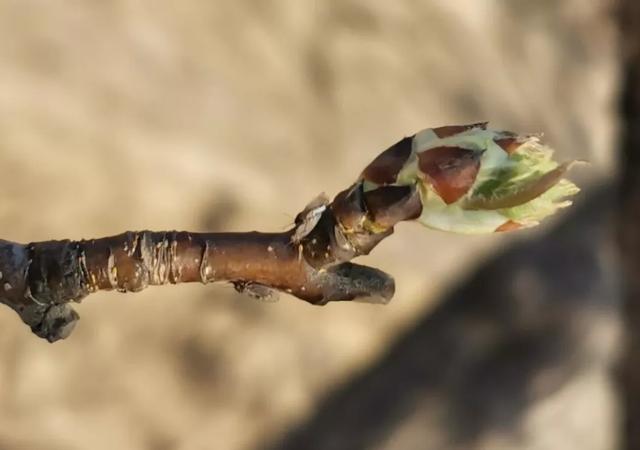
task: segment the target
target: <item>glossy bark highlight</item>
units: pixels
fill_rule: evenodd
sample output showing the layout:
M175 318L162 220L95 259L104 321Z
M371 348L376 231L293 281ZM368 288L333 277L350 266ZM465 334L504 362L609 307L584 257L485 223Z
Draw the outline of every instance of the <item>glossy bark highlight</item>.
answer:
M149 286L190 282L208 283L218 281L232 282L236 286L256 286L284 291L313 304L321 305L331 301L357 300L378 303L388 303L394 292L394 282L390 276L376 269L347 262L353 258L369 252L385 237L391 234L395 223L415 216L420 207L419 197L413 188L404 188L401 193L395 186L365 194L359 183L340 194L330 205L307 208L299 215L294 228L282 233L192 233L183 231L157 232L148 231L128 232L105 238L78 241L64 240L22 244L0 240L0 301L13 308L35 334L52 342L65 338L71 333L79 317L68 303L80 301L90 293L100 290L116 290L120 292L138 292ZM319 211L319 217L308 218L315 211Z

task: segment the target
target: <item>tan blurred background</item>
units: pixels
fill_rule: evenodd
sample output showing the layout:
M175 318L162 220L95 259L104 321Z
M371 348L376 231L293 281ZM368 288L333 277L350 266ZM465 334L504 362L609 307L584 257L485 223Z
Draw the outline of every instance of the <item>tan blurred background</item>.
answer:
M227 230L284 230L304 204L322 191L332 195L349 184L368 161L399 138L430 126L489 120L496 127L526 132L543 131L561 158L587 159L592 165L574 176L584 188L585 215L602 202L614 173L618 71L615 31L608 0L562 0L232 1L106 0L102 1L0 0L0 236L15 241L101 237L130 229ZM532 270L496 280L525 298L520 331L534 329L548 309L541 301L584 281L598 283L590 314L583 317L579 295L541 338L575 319L581 339L544 342L539 352L554 351L558 356L513 390L529 398L516 417L509 413L511 394L457 402L473 418L487 416L482 406L502 397L494 420L469 433L451 431L471 428L456 411L444 413L453 392L428 385L429 395L402 391L405 375L371 390L388 393L389 400L361 410L347 392L383 364L395 366L389 356L406 348L398 344L450 298L449 293L508 246L520 246L520 254L559 247L546 239L560 222L562 236L582 236L569 253L599 235L605 242L590 253L598 266L611 250L601 224L575 234L567 212L537 230L497 236L468 237L448 235L405 223L365 261L394 275L398 293L386 307L346 303L317 308L284 295L278 304L260 304L223 285L151 288L139 294L95 293L77 308L82 318L71 339L52 345L34 337L9 308L0 308L0 449L230 449L288 448L437 449L448 448L615 449L620 417L610 373L619 343L616 285L606 274L573 273L573 285L560 276L552 294L540 289ZM348 409L377 416L372 425L339 431L323 418ZM563 366L579 341L581 359L556 380L554 369ZM483 324L470 334L470 348L494 332ZM568 269L563 255L541 260L540 266ZM496 381L489 369L475 392ZM502 373L520 380L506 357ZM450 380L462 375L468 365L453 366ZM418 360L433 349L416 344ZM412 403L404 409L392 405L401 397ZM426 373L439 372L437 357ZM419 386L422 378L415 373L410 386ZM446 363L450 348L439 349Z

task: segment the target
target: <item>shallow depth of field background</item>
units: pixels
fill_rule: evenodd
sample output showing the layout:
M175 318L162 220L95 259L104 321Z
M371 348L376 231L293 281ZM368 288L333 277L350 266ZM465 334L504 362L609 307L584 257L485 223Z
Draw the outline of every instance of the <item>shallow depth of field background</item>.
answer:
M526 132L543 131L561 159L586 159L592 164L573 173L584 190L575 207L532 231L481 237L453 236L404 223L364 261L395 276L398 293L388 307L343 303L314 308L282 293L279 304L262 304L240 295L227 285L153 287L139 294L98 293L76 307L82 318L69 340L50 345L32 335L11 309L0 307L0 449L150 449L500 449L615 449L620 421L612 374L620 344L617 285L607 218L616 158L616 98L619 81L615 31L608 0L285 1L125 0L86 1L0 0L0 237L17 241L99 237L135 229L211 231L287 229L298 210L321 191L332 195L349 184L380 150L425 127L489 120L496 127Z

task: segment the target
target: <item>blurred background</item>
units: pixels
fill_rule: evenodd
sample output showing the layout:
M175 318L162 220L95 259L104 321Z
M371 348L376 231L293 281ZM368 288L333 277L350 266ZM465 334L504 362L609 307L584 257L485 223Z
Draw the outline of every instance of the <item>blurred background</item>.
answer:
M32 335L10 308L0 307L0 449L150 449L222 449L229 450L286 449L615 449L625 443L624 393L617 376L623 348L623 293L614 228L621 123L618 107L625 76L612 0L399 0L391 2L356 0L239 0L231 2L148 0L65 1L0 0L0 238L22 242L99 237L137 229L211 231L287 229L300 209L321 191L331 195L349 185L371 158L402 137L427 127L489 120L497 128L543 133L562 159L585 159L592 164L571 174L583 188L575 206L531 231L480 237L455 236L404 223L364 261L395 276L398 291L388 306L341 303L316 308L282 294L280 303L264 304L242 296L226 285L184 285L149 289L139 294L95 293L77 308L82 318L71 338L52 346Z

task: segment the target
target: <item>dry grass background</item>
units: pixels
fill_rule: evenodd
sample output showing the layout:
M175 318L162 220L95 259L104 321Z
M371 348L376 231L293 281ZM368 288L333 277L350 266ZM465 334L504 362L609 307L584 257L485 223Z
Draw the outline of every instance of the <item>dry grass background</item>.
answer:
M0 224L2 238L23 241L104 236L130 229L279 230L292 221L296 211L322 190L331 195L348 184L374 155L403 136L428 126L489 120L496 126L523 131L543 131L562 157L589 159L593 166L578 177L584 186L612 176L614 163L615 101L617 78L615 40L607 1L456 0L369 2L362 0L306 1L241 0L230 2L142 0L76 1L0 0ZM228 286L181 286L151 289L139 294L99 293L78 307L82 319L71 339L53 346L34 338L7 307L0 310L0 449L255 449L275 439L309 415L324 394L375 359L416 317L433 307L441 291L514 236L465 237L445 235L406 223L366 261L394 275L399 289L388 307L342 304L314 308L284 295L278 304L260 304L239 296ZM555 401L582 398L562 414L578 434L601 427L603 432L580 448L611 448L616 412L609 384L597 374L567 387ZM571 448L545 441L543 433L522 444L525 448ZM558 415L533 417L531 426L544 430ZM521 240L546 228L514 235Z

